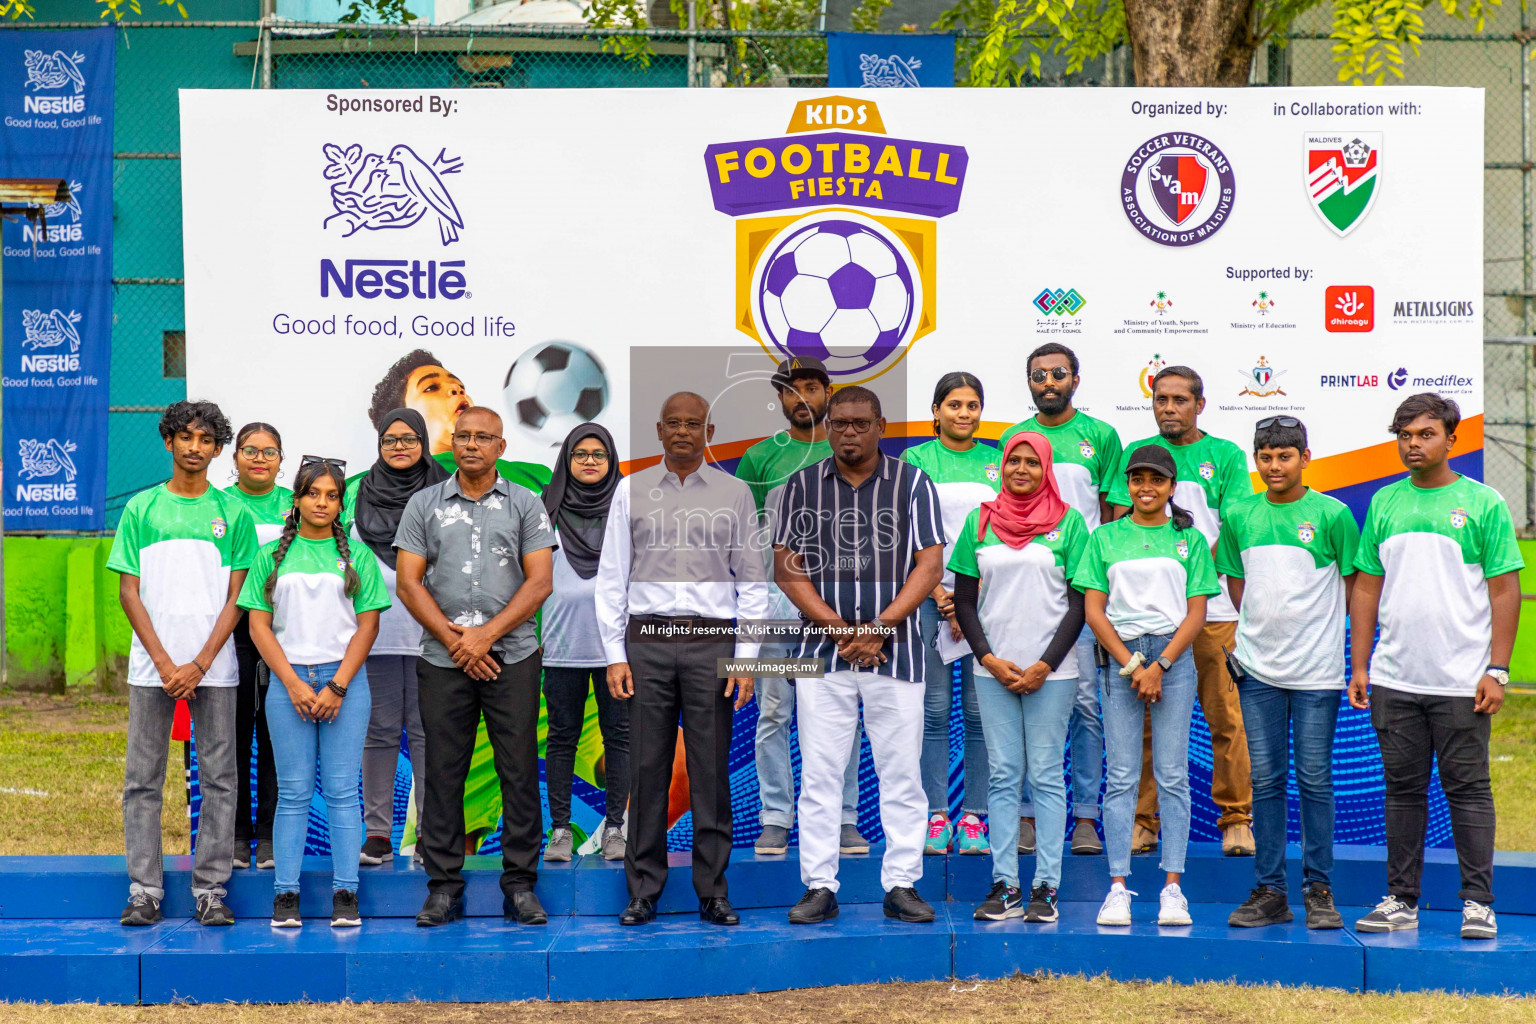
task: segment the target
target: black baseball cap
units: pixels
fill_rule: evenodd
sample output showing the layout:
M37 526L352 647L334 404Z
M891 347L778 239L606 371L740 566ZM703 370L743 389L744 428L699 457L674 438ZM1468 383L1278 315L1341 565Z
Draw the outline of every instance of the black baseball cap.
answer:
M1161 446L1153 444L1147 444L1139 447L1130 454L1125 473L1128 475L1136 469L1151 469L1170 479L1176 478L1176 465L1170 452Z
M830 378L824 365L818 358L807 356L795 356L781 362L770 380L776 390L783 390L790 387L792 380L803 377L814 377L820 379L824 385L830 385Z

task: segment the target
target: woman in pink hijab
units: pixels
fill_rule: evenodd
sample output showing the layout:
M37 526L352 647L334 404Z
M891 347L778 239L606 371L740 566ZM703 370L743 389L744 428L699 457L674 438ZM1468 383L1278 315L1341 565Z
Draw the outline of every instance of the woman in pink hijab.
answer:
M988 817L992 827L993 886L975 913L977 920L1023 919L1043 923L1056 921L1067 812L1063 764L1068 725L1077 687L1077 658L1070 657L1084 622L1083 595L1069 584L1089 539L1085 520L1062 499L1052 468L1052 449L1046 437L1027 430L1011 436L1002 454L1001 491L968 516L948 564L956 575L955 614L976 658L976 687L989 763ZM1027 900L1020 887L1017 845L1020 788L1026 765L1034 800L1038 839L1034 880Z

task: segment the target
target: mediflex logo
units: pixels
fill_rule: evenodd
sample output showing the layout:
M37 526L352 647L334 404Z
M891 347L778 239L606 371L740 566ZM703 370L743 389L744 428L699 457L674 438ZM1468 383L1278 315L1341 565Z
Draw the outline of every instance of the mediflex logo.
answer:
M24 50L24 65L26 76L24 90L31 90L24 97L24 112L50 115L85 112L85 79L80 67L86 59L82 53L67 54L62 50L56 50L51 54L38 50ZM39 95L43 91L64 93L61 95Z
M444 261L391 259L349 259L342 261L340 267L332 259L322 258L320 262L320 295L329 298L333 287L342 298L437 299L455 300L468 296L463 260Z

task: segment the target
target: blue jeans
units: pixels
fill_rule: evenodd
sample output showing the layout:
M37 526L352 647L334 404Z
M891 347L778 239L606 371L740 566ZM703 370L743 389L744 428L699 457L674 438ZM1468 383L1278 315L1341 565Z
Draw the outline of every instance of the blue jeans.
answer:
M1331 765L1335 729L1342 694L1338 689L1312 690L1286 689L1249 678L1237 683L1251 763L1256 884L1282 893L1286 892L1287 777L1290 758L1288 747L1293 746L1300 811L1304 883L1331 887L1335 809Z
M1150 705L1153 771L1159 795L1161 820L1161 869L1167 872L1183 873L1190 826L1190 788L1188 766L1189 727L1196 696L1196 675L1192 651L1187 648L1163 676L1161 699ZM1130 850L1141 771L1143 734L1148 708L1112 661L1101 682L1101 701L1107 764L1107 781L1103 807L1103 830L1110 877L1125 877L1130 874ZM1132 653L1140 651L1149 663L1161 655L1173 635L1146 635L1124 642Z
M790 735L795 703L795 688L788 680L777 677L762 677L757 679L755 691L758 707L758 719L755 740L755 765L758 777L761 806L760 824L793 828L795 816L795 779L790 757ZM860 730L855 728L852 754L845 772L842 813L842 824L858 823ZM758 655L763 658L787 657L786 645L764 643Z
M365 667L361 667L351 681L336 718L329 722L304 721L294 708L284 685L276 681L269 687L266 712L278 781L278 801L273 830L276 893L298 892L311 803L315 792L317 763L328 817L333 875L333 891L356 891L363 827L359 792L362 754L371 712L371 697ZM340 662L317 665L293 665L297 676L318 694L335 675Z
M922 782L930 813L951 813L948 791L950 723L953 705L953 664L945 664L931 643L939 627L948 628L948 621L938 614L936 602L930 597L924 600L919 611L925 668L924 732L921 759ZM961 702L965 733L962 811L982 815L987 813L986 793L989 779L986 742L983 736L980 711L977 704L973 656L967 655L959 659L961 678Z
M1063 762L1066 738L1077 686L1077 679L1047 679L1039 690L1028 694L1013 693L987 674L978 674L975 683L978 703L985 723L984 731L989 767L989 824L994 880L1018 886L1018 805L1021 779L1027 774L1036 801L1038 841L1033 885L1059 886L1067 808Z
M1095 637L1085 624L1071 656L1076 656L1079 672L1078 683L1069 723L1072 771L1072 813L1075 818L1095 820L1100 817L1099 797L1103 770L1104 734L1099 702L1098 670L1094 656Z

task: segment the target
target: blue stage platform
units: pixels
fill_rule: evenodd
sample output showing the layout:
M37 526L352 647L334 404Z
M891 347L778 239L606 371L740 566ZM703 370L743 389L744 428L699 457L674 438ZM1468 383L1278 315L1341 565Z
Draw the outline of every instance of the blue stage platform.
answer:
M362 929L330 930L328 861L305 862L303 913L316 918L297 931L270 929L271 871L235 871L228 899L240 919L232 929L205 929L190 920L190 858L167 857L165 922L148 929L124 929L116 921L127 891L122 857L0 857L0 1000L113 1002L457 1001L635 999L712 995L898 980L993 978L1043 971L1155 980L1306 984L1360 991L1444 989L1488 993L1536 991L1536 855L1500 854L1496 866L1500 938L1491 942L1461 941L1454 856L1429 850L1420 931L1379 936L1307 931L1301 922L1264 929L1229 929L1225 918L1252 886L1252 859L1222 858L1215 844L1194 844L1185 880L1194 925L1168 930L1155 926L1155 899L1161 881L1154 857L1135 857L1131 885L1139 891L1131 929L1100 928L1093 919L1108 881L1103 857L1065 857L1061 919L1053 925L976 922L971 913L991 882L989 857L926 858L921 891L940 913L932 925L907 925L885 919L880 909L879 854L842 859L841 916L820 926L792 927L784 911L802 893L795 856L763 858L739 850L730 871L731 894L744 919L738 928L721 928L698 921L686 854L677 852L657 923L624 929L615 920L626 899L622 866L591 858L542 870L538 890L552 918L545 928L524 927L502 920L498 858L469 858L467 919L439 929L417 929L412 920L425 895L425 874L405 861L361 871ZM1348 923L1383 894L1384 868L1380 849L1338 847L1336 897ZM1020 870L1028 879L1033 858L1023 857ZM1292 894L1300 892L1293 860Z

